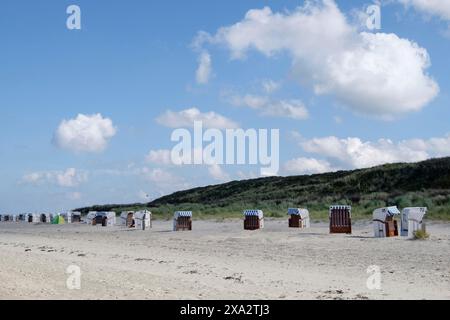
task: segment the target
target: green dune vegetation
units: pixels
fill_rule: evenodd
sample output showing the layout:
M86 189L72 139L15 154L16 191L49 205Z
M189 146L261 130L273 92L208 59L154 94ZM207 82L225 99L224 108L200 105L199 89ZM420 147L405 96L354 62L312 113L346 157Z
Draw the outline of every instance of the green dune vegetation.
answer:
M104 205L75 209L84 213L91 211L120 211L148 209L159 219L170 219L175 210L192 210L197 219L208 218L219 219L241 217L243 209L262 209L267 217L286 217L288 207L305 207L310 210L313 220L322 220L327 218L329 205L342 204L352 205L354 218L369 218L375 208L395 205L401 208L413 206L425 206L429 208L429 218L436 220L450 220L450 158L439 158L416 163L405 163L389 164L366 169L310 175L262 178L242 181L235 181L223 184L203 187L177 192L160 198L146 204Z

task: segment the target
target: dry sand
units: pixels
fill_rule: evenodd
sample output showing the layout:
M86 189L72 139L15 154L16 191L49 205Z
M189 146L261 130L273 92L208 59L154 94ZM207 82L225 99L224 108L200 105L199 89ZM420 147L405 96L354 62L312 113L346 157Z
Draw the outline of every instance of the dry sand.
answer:
M399 238L374 239L370 222L360 222L354 225L354 235L329 235L326 223L314 223L309 230L288 229L286 220L266 220L266 229L258 231L243 231L242 221L194 221L194 232L170 232L171 221L155 221L151 230L145 231L129 230L119 227L106 228L83 225L52 225L17 223L0 223L0 299L450 299L450 223L429 223L428 230L432 236L428 241L415 241ZM81 290L68 290L66 284L68 265L78 265L82 270ZM381 290L369 290L366 285L369 265L378 265L381 269Z

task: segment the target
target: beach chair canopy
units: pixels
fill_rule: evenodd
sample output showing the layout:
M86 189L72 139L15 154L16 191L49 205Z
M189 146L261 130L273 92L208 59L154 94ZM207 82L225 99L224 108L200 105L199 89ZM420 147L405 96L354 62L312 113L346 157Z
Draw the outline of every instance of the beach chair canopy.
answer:
M244 216L256 216L260 218L261 220L264 216L264 214L262 210L245 210L244 212Z
M288 215L295 215L299 216L303 219L308 218L309 216L309 211L307 209L301 208L289 208L288 211Z
M392 207L387 207L386 209L390 216L392 216L400 214L400 212L398 208L396 207L398 206L390 206Z
M180 217L192 217L193 215L192 211L177 211L176 213L175 211L174 218L177 219Z
M334 206L330 206L330 211L329 209L330 217L332 213L338 210L348 210L350 213L351 215L351 211L352 207L347 205L332 205Z
M396 206L392 206L394 207L377 208L379 209L374 210L373 214L373 218L374 220L378 220L384 222L385 222L388 217L392 217L396 215L400 214L400 212Z
M87 219L91 219L91 220L95 218L97 216L97 212L96 211L93 211L89 212L87 216L86 215Z
M402 214L402 215L406 216L408 221L410 220L418 222L421 222L426 214L428 209L425 207L409 207L411 208L407 208L403 209Z
M339 209L346 209L351 210L351 206L347 205L332 205L331 207L330 205L330 210Z

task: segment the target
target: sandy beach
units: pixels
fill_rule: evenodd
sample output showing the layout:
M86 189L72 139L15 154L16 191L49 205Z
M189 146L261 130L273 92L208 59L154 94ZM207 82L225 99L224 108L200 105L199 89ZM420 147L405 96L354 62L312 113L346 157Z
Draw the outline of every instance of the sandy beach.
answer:
M257 231L244 231L241 220L227 221L194 221L194 230L190 232L171 232L171 221L154 221L153 229L146 231L130 230L120 227L105 228L80 224L64 225L53 225L17 223L0 223L0 299L450 299L450 223L428 222L428 228L431 238L425 241L414 241L399 237L378 239L373 238L372 224L368 222L356 222L353 235L329 235L327 223L313 223L309 230L287 229L287 220L266 220L266 229ZM81 270L81 290L68 290L66 268L71 265L79 266ZM379 265L381 273L381 289L369 290L366 284L368 277L367 268L372 265Z

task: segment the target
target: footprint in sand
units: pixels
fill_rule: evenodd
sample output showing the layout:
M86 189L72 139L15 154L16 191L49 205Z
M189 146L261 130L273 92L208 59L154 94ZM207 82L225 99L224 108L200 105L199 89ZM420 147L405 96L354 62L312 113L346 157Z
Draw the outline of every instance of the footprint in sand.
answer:
M222 279L227 280L232 280L238 283L244 283L244 281L242 279L242 274L233 274L235 275L225 277Z
M189 270L191 271L182 272L185 274L198 274L200 273L196 270Z

